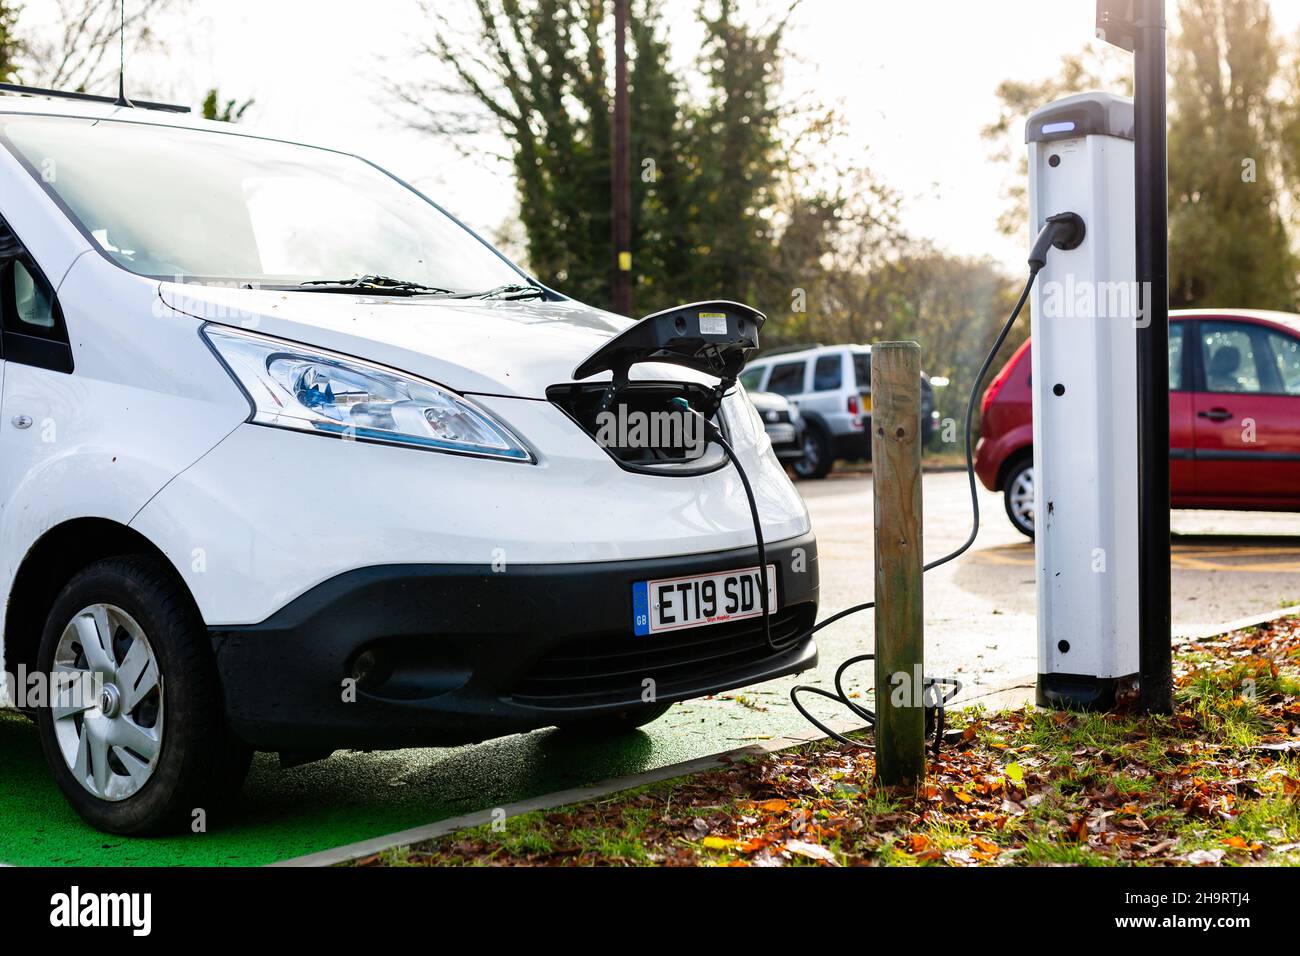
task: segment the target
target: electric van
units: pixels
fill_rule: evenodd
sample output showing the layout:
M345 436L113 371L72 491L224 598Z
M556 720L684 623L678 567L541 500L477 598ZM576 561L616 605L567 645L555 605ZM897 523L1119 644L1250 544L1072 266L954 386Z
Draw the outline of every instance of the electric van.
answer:
M1 701L34 717L48 765L67 800L92 826L128 835L177 828L236 794L254 751L278 753L286 763L320 758L335 750L455 745L543 727L632 728L659 717L674 702L802 671L816 664L817 557L809 518L742 387L721 394L716 377L664 363L639 364L620 394L648 408L718 390L713 418L751 480L766 546L766 575L759 572L754 521L737 471L715 444L693 457L597 441L591 398L611 373L576 381L581 362L634 323L547 289L421 193L353 154L265 138L165 111L42 96L0 96L0 477Z

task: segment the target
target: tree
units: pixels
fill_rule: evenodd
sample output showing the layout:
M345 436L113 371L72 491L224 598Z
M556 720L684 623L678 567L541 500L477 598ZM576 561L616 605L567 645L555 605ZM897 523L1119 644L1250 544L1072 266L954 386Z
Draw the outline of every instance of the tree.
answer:
M418 50L435 61L446 77L416 90L394 87L395 94L416 112L411 125L448 138L464 147L490 132L504 135L508 142L532 270L545 282L561 285L577 297L602 303L609 301L610 183L610 131L608 78L601 36L606 20L604 5L577 0L472 0L472 28L467 32L454 26L441 4L427 3L424 8L432 23L432 39ZM462 110L430 105L430 94L467 106Z
M57 0L58 14L56 35L51 38L25 37L24 75L29 75L32 83L47 88L85 91L116 90L121 23L120 0ZM151 45L155 38L150 26L158 16L171 7L183 4L186 0L134 0L126 8L125 27L127 55Z
M17 21L22 8L20 4L6 0L0 0L0 82L8 83L15 82L17 76L18 64L24 53L24 47L16 31Z
M416 88L393 85L394 94L410 108L412 125L481 151L485 133L504 136L514 173L530 268L542 279L583 300L606 306L610 299L611 183L611 81L608 68L609 22L605 3L586 0L471 0L471 29L455 25L444 4L425 6L434 30L419 52L436 63L442 77ZM785 18L754 25L741 20L733 0L704 0L698 16L706 38L699 56L706 92L693 100L668 70L669 48L656 0L633 4L629 40L632 115L634 295L639 312L691 298L748 298L766 280L776 236L773 203L783 161L776 131L782 115L775 103Z
M945 255L924 244L878 278L872 293L881 324L872 338L888 340L914 339L923 343L923 366L930 374L949 378L949 387L936 390L935 401L941 417L962 422L967 398L980 365L1009 314L1019 290L995 263L989 260ZM1002 361L1028 336L1028 320L1024 315L1002 348ZM960 442L961 434L949 433Z
M632 158L632 247L635 283L632 301L644 311L671 305L678 290L673 278L692 275L692 243L693 177L694 151L688 140L683 90L668 68L671 53L656 4L649 4L635 11L629 22L629 43L634 55L629 70L629 99L631 111L630 154Z
M1171 64L1176 81L1172 87L1169 145L1170 193L1170 296L1174 306L1225 305L1292 310L1295 306L1297 262L1278 201L1286 170L1276 144L1286 108L1276 97L1281 51L1265 0L1185 0L1180 6L1181 31L1172 49Z
M982 136L993 146L992 159L1015 168L1016 173L1003 188L1008 207L998 220L998 228L1004 235L1020 235L1028 232L1027 159L1023 135L1026 118L1038 107L1073 94L1094 91L1104 91L1126 96L1133 95L1131 55L1108 46L1101 46L1063 57L1060 67L1053 76L1037 81L1005 80L995 91L1000 104L997 118L982 129Z
M1283 44L1275 34L1266 0L1181 0L1178 31L1170 36L1171 93L1169 111L1170 298L1175 307L1215 305L1285 309L1295 308L1297 261L1280 197L1296 195L1300 181L1300 70L1294 45ZM1066 58L1058 75L1040 82L1007 81L999 87L1000 116L985 129L985 137L997 146L996 156L1019 171L1007 192L1009 203L999 225L1008 234L1027 232L1026 161L1020 134L1024 120L1034 108L1068 94L1097 88L1131 96L1131 56L1105 46L1098 51ZM1285 59L1292 66L1289 92L1281 66Z
M781 171L777 134L780 116L774 99L781 74L782 43L788 16L758 27L749 27L738 17L734 0L717 0L700 8L706 38L700 56L710 88L707 102L691 111L687 138L696 164L691 194L694 201L695 251L699 267L693 276L701 293L712 295L751 295L760 270L769 264L769 255L776 238L770 217L763 214L773 206L773 190Z
M240 104L234 99L228 99L223 105L219 98L217 89L213 88L207 93L201 108L201 115L206 120L233 123L238 123L242 118L244 114L255 101L250 98Z

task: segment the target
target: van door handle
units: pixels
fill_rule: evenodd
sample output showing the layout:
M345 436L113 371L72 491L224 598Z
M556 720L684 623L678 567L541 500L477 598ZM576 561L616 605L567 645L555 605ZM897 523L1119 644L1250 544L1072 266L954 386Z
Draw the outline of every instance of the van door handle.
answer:
M1232 418L1232 414L1227 410L1221 407L1217 407L1212 409L1199 411L1197 416L1217 422L1225 421Z

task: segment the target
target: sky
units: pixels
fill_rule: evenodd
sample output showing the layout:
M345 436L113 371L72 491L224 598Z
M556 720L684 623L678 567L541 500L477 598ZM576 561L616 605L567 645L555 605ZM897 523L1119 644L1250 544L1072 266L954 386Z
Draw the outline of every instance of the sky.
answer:
M997 114L996 87L1004 78L1038 79L1056 69L1062 56L1102 42L1094 39L1094 0L805 0L797 8L790 30L786 90L794 98L806 91L841 110L846 122L842 143L902 196L904 228L954 254L991 256L1012 272L1020 272L1028 239L1003 237L995 227L1009 170L992 162L979 130ZM210 86L220 87L224 97L255 98L243 124L255 131L357 151L419 187L475 228L496 236L515 210L510 170L499 161L463 157L450 145L404 127L387 92L387 81L408 82L429 73L412 51L428 25L414 0L367 0L362 14L353 0L191 0L185 22L165 24L166 55L130 67L154 93L197 104ZM684 78L693 70L695 0L667 0L676 68ZM1300 29L1300 1L1273 0L1275 22L1287 34ZM778 9L778 0L748 0L754 11ZM450 12L465 0L438 0Z

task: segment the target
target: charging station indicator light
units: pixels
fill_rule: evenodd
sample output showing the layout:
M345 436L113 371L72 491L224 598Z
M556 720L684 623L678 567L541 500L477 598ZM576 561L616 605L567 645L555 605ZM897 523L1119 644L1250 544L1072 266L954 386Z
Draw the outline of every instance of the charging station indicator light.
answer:
M1042 127L1042 134L1047 135L1068 132L1073 132L1076 128L1076 123L1072 121L1061 122L1046 124Z

